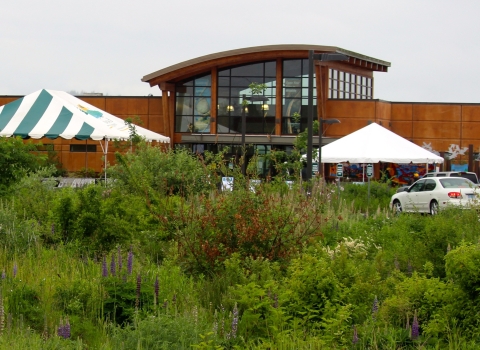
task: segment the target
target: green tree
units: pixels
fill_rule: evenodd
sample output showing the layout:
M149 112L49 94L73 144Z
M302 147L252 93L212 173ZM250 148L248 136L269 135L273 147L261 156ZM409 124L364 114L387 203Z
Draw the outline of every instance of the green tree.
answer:
M29 172L34 171L45 165L47 159L46 155L38 154L33 153L37 150L37 146L30 142L25 144L20 137L14 137L10 138L4 137L0 137L0 192L6 191L14 182L23 177Z

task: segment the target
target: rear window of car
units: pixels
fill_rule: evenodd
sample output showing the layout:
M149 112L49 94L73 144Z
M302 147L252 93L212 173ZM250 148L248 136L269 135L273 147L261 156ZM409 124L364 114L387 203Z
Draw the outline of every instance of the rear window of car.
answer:
M449 178L447 179L441 179L439 180L443 187L446 188L471 188L475 187L475 186L473 182L467 179L463 178Z
M479 183L478 182L476 174L470 173L461 173L460 176L461 176L468 179L473 182L475 183Z

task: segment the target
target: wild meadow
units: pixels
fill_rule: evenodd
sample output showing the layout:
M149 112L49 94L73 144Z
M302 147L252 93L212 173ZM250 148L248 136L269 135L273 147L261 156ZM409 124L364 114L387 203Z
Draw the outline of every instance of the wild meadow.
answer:
M415 214L394 215L387 204L395 189L387 183L372 182L368 199L366 185L326 183L318 179L307 184L283 171L284 161L278 153L271 160L279 174L273 180L253 186L248 178L255 178L255 169L249 166L245 179L237 167L231 170L222 154L208 154L202 159L184 150L166 151L140 143L132 152L117 156L117 163L109 169L107 182L79 188L55 188L55 169L36 159L13 158L2 169L0 212L0 349L397 349L476 349L480 347L480 245L479 214L474 208L463 210L448 209L435 216ZM233 191L221 191L221 175L234 176ZM291 187L284 180L295 180Z

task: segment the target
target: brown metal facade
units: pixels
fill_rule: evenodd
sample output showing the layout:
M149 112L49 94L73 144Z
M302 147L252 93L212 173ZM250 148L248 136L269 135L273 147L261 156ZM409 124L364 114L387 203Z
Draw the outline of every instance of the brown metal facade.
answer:
M325 119L332 118L338 119L341 123L328 126L325 131L323 142L327 143L362 128L370 122L375 122L421 146L425 146L439 152L447 152L453 145L461 149L470 147L475 152L480 152L480 103L426 103L392 102L373 99L361 99L329 98L330 76L334 70L365 77L371 80L372 98L374 87L374 73L387 72L391 63L335 47L302 45L273 45L268 46L234 50L205 56L171 66L145 76L142 80L153 86L157 86L162 92L162 97L118 97L112 96L78 97L83 100L109 113L122 118L137 117L142 121L143 127L170 137L172 141L171 146L184 143L232 143L232 135L218 133L217 126L218 117L216 108L212 108L210 115L210 127L208 133L200 135L190 132L175 132L176 94L176 87L179 83L200 75L211 74L211 106L217 106L218 71L230 67L236 67L257 62L276 61L276 91L274 95L276 101L282 101L282 63L284 59L307 59L309 50L313 49L317 52L335 52L349 55L348 61L340 62L315 62L316 81L317 115ZM83 168L90 168L98 172L103 171L102 150L98 142L55 139L57 140L42 139L43 144L53 144L61 162L68 171L77 171ZM247 135L247 141L275 145L292 143L295 135L282 135L282 105L278 102L273 111L275 125L271 134L265 135ZM72 151L71 145L86 145L96 145L96 152L85 153ZM12 101L22 96L0 96L0 106ZM109 163L113 163L115 149L110 146L108 156Z

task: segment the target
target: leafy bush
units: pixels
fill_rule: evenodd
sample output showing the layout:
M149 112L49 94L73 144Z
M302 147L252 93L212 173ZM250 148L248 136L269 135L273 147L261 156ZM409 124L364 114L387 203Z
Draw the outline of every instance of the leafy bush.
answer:
M25 218L17 218L17 214L14 209L14 203L7 200L0 201L0 245L6 249L7 254L12 255L16 253L24 252L35 246L39 243L41 232L41 227L37 221Z
M211 190L216 188L218 180L216 174L216 167L207 167L199 161L198 157L194 155L186 149L180 149L174 150L170 149L166 151L159 147L152 146L144 142L139 144L133 153L122 154L116 153L117 164L110 168L110 176L118 181L117 186L120 186L129 193L134 193L146 196L148 201L153 201L157 199L158 195L179 194L187 196L192 193L200 193Z
M13 319L19 324L23 323L24 327L29 327L38 331L42 330L44 314L40 298L39 292L24 282L23 281L12 278L8 282L7 288L3 288L3 294L5 307L5 311L11 314Z
M0 193L5 193L11 185L23 177L28 173L36 170L46 165L46 161L47 157L44 155L32 153L38 149L32 142L24 143L20 137L0 137Z
M234 192L192 197L188 202L184 200L177 210L166 213L164 228L171 227L171 223L175 223L174 232L179 244L180 258L187 269L192 272L210 273L219 268L223 270L223 261L232 254L238 252L240 257L264 258L274 261L285 262L300 249L303 244L321 235L321 227L328 220L323 214L326 199L321 188L315 189L310 197L297 189L289 191L284 195L270 192L259 188L254 192L239 186Z
M200 323L198 317L194 313L178 315L160 313L137 321L133 324L123 328L115 327L111 339L112 347L119 350L126 350L139 348L144 349L158 350L163 349L190 349L192 345L201 342L201 334L207 333L207 325Z

